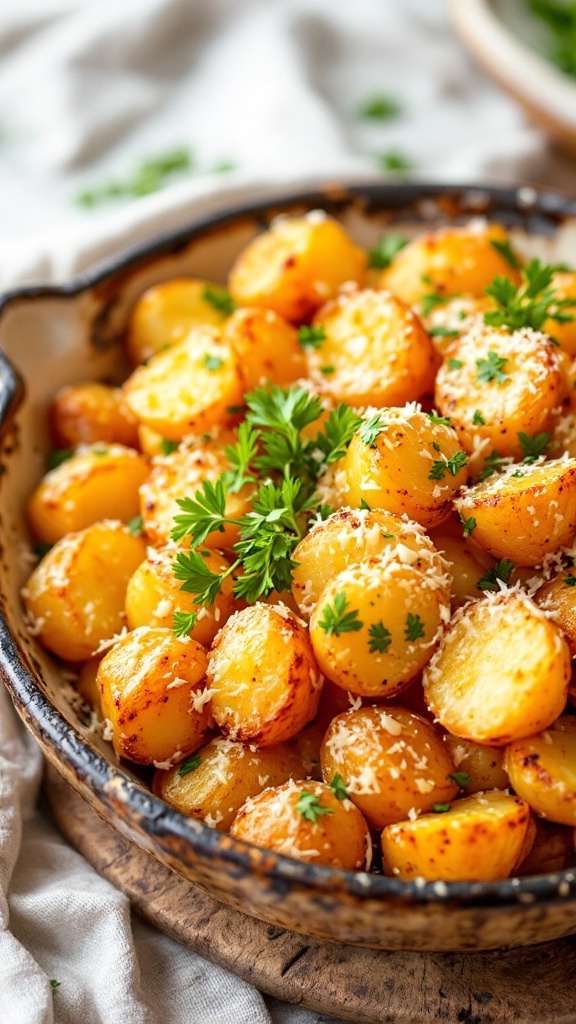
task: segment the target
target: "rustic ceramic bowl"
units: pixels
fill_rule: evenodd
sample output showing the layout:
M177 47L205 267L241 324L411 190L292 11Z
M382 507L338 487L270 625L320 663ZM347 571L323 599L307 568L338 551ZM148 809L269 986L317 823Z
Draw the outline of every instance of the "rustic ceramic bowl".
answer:
M312 936L380 949L473 950L537 943L576 931L576 872L484 884L405 883L398 880L304 864L245 844L187 817L161 802L90 728L63 668L44 651L26 629L18 592L30 571L30 547L22 511L28 496L43 472L45 452L50 446L46 422L46 409L57 386L86 379L122 379L122 335L130 307L145 287L175 275L192 274L223 281L232 260L249 239L276 215L322 208L341 219L361 244L372 245L384 227L459 222L481 214L540 236L553 236L560 225L576 224L576 203L557 195L495 189L426 187L422 185L362 185L355 187L333 187L263 202L186 226L122 256L66 286L26 288L5 297L0 312L0 413L2 454L0 484L0 586L2 610L0 621L0 671L20 714L50 762L108 823L169 868L229 905L271 923Z

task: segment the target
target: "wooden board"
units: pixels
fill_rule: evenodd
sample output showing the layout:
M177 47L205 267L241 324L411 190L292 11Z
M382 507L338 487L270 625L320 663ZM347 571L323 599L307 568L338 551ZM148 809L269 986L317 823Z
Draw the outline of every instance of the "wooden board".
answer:
M45 792L54 817L63 834L103 876L128 895L136 911L168 935L271 995L358 1024L495 1024L576 1024L576 937L518 950L471 954L389 953L318 941L255 920L221 904L163 866L116 833L61 778L53 768L46 767Z

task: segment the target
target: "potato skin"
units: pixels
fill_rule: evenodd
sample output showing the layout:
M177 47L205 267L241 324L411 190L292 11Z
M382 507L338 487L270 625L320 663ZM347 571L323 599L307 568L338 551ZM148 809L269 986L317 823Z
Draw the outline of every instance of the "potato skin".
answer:
M404 301L411 305L421 302L425 295L433 293L443 296L466 294L480 297L496 275L501 275L517 282L520 276L505 260L491 243L495 241L505 242L509 239L503 227L497 224L484 226L449 227L418 236L399 252L390 265L381 275L380 287L387 288Z
M570 543L576 531L576 459L548 460L542 464L513 466L469 488L456 498L454 504L463 519L475 518L474 539L497 559L506 558L522 566L537 566L550 553Z
M179 441L187 434L209 432L216 426L226 426L238 421L237 407L242 405L243 383L237 358L217 328L206 325L194 328L177 346L155 356L145 365L137 367L124 385L124 399L137 420L170 440Z
M322 679L314 658L307 632L287 608L257 603L233 615L217 635L209 655L208 684L213 691L212 714L221 731L232 739L262 747L292 739L317 713Z
M97 442L116 443L131 447L138 448L138 435L136 421L124 403L121 389L94 382L87 382L61 388L57 393L50 407L49 415L53 437L58 448L75 448L81 444L89 444Z
M560 405L567 394L567 382L562 355L551 339L544 334L526 328L511 333L503 329L494 328L480 323L451 345L436 378L435 403L444 416L449 416L463 446L470 452L481 441L486 441L503 456L522 457L524 453L519 438L520 432L530 436L553 429ZM504 360L500 377L486 381L482 376L482 369L490 368L490 360L496 358Z
M449 531L444 532L442 526L432 533L431 538L446 564L446 570L451 580L451 601L454 609L462 606L470 600L477 599L481 593L477 585L486 572L486 567L479 562L470 546L462 536L455 536Z
M407 559L413 554L418 557L412 560L441 574L444 568L436 550L424 530L416 522L409 522L392 513L379 509L372 510L343 508L331 515L325 520L313 526L294 551L294 560L298 563L292 574L292 592L301 613L308 615L313 611L322 591L332 578L348 567L382 555L387 551L400 547Z
M175 610L197 614L196 624L189 634L198 643L209 646L216 634L237 607L232 593L233 583L231 576L225 579L213 605L206 609L196 604L191 594L181 590L173 569L178 550L173 544L159 549L148 548L146 558L136 570L128 583L126 594L126 618L129 630L144 626L173 628ZM229 568L229 563L220 552L214 551L201 555L211 571L220 573Z
M560 718L546 730L510 744L505 750L504 763L512 786L537 814L551 821L572 827L576 826L576 719L570 715Z
M125 625L124 606L128 580L146 554L143 538L133 536L120 522L106 521L93 525L82 531L67 535L55 544L34 570L22 592L25 607L40 643L53 653L66 660L80 662L90 658L102 642L119 633Z
M234 741L216 736L196 752L201 761L198 767L182 776L178 765L168 770L157 769L153 783L153 792L175 808L223 831L227 831L237 813L249 797L255 796L266 787L280 785L292 778L300 778L304 769L297 749L290 744L278 744L256 751Z
M533 845L516 870L516 874L524 876L553 873L561 871L574 866L575 860L573 834L572 829L558 825L540 818L536 818L536 833Z
M273 310L268 310L256 307L236 310L226 323L223 335L230 343L238 359L245 392L249 392L259 386L264 386L270 381L284 387L306 375L306 360L295 329L290 323Z
M415 564L405 564L392 549L388 555L352 566L335 576L322 591L310 620L310 637L315 656L322 672L335 683L353 694L378 699L394 697L408 685L429 660L442 631L442 625L450 619L450 602L446 576L428 572ZM339 632L337 627L331 628L331 616L341 600L348 614L356 613L356 631Z
M546 728L560 715L566 703L571 663L569 650L558 629L529 598L520 593L511 591L485 598L459 610L454 616L435 653L422 674L426 701L443 727L456 736L482 744L501 747Z
M449 775L456 770L450 754L431 724L419 716L399 707L387 706L382 708L370 707L350 710L337 716L327 730L321 749L322 776L329 783L336 773L340 774L352 801L357 805L373 828L381 829L389 823L405 820L411 810L421 811L430 810L435 804L450 801L458 793L458 787Z
M385 871L407 881L419 876L429 881L498 881L510 876L522 853L530 823L529 806L521 799L496 790L478 794L455 801L448 812L424 815L413 821L406 821L388 826L382 833L382 846Z
M576 658L576 592L572 583L574 576L572 569L567 569L557 575L549 582L540 587L534 596L535 601L550 617L560 628L570 650L572 658Z
M137 301L131 313L128 325L126 342L128 354L133 364L142 364L160 352L182 341L194 327L205 325L221 326L225 319L225 314L204 298L207 288L214 287L204 280L192 278L174 278L148 288Z
M371 839L366 823L361 813L349 799L339 800L326 784L309 780L303 781L289 781L280 787L267 789L258 796L248 800L240 810L232 824L230 832L235 837L284 855L315 864L351 870L359 870L369 867L371 860ZM296 808L303 793L315 795L325 813L320 814L315 822L307 820Z
M160 546L170 542L175 516L182 511L177 503L177 499L195 496L206 480L214 484L224 472L230 469L231 465L225 453L226 446L235 442L235 436L229 432L212 439L187 438L171 455L156 458L148 478L140 488L140 511L147 536L153 545ZM225 513L229 519L238 519L251 509L250 500L254 490L253 485L246 485L237 493L226 494ZM224 530L215 532L209 535L202 546L209 549L231 548L240 538L237 526L226 524ZM189 548L189 538L184 538L181 545Z
M73 456L46 474L28 501L27 514L31 531L39 541L52 544L69 533L81 530L103 519L117 519L126 522L139 513L139 487L147 478L149 470L146 460L134 450L121 445L81 446Z
M454 497L467 478L467 458L454 431L450 426L434 423L426 413L408 406L402 409L379 409L381 432L370 444L365 443L360 431L353 436L343 461L343 466L348 488L347 496L350 504L357 507L364 501L371 507L381 508L399 515L406 515L427 528L437 525L450 514Z
M242 306L255 306L273 310L292 322L299 323L309 318L326 300L335 295L342 284L352 280L361 287L365 279L367 259L365 252L354 244L340 224L317 210L301 218L284 218L276 220L267 231L255 237L240 254L232 268L229 277L229 289L237 303Z
M483 745L448 734L442 738L455 763L457 772L466 773L470 780L461 790L468 796L488 790L496 789L503 790L508 788L510 784L508 776L503 766L504 750L500 748Z
M209 698L204 700L207 659L205 648L189 638L176 638L170 629L143 627L128 634L112 647L101 661L97 676L103 713L113 729L113 744L118 755L139 763L167 767L166 761L179 761L202 745L210 724Z

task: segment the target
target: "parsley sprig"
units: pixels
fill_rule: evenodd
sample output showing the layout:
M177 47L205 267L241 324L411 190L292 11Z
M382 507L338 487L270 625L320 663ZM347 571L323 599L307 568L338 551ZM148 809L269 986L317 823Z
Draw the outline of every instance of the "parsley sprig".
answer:
M532 436L520 431L517 436L524 456L523 462L529 464L534 462L541 456L545 454L551 439L551 434L547 432L538 433Z
M572 298L559 299L551 284L556 267L543 264L537 259L532 259L522 271L522 283L518 286L504 276L497 276L491 284L486 288L486 292L495 302L497 309L484 313L484 322L490 326L506 327L512 331L520 330L525 327L540 331L547 319L561 324L573 321L575 317L566 311L576 307L576 299Z
M370 626L368 631L369 639L369 649L370 653L386 653L392 641L392 637L390 631L386 628L381 620Z
M394 233L381 235L375 247L368 251L368 263L370 268L377 269L384 269L388 267L399 252L408 244L408 240L405 236Z
M499 355L496 351L490 350L486 359L480 358L476 360L477 372L477 381L480 383L489 383L496 382L499 386L511 378L505 372L508 359Z
M332 814L333 810L323 806L319 797L309 791L303 790L300 795L295 808L297 812L305 819L315 824L317 823L319 816L327 814Z
M336 594L332 606L328 602L322 610L322 617L317 624L329 635L339 636L345 632L356 632L363 628L363 624L359 619L359 614L357 610L349 610L349 602L346 593L342 591Z
M485 575L478 580L477 585L477 589L484 591L489 591L494 592L500 589L498 585L499 581L508 584L515 567L515 563L505 558L496 563Z
M452 476L455 477L461 469L467 465L468 461L467 455L464 451L460 450L449 458L443 457L439 460L435 460L432 465L428 478L432 480L442 480L447 472ZM439 446L435 444L432 445L440 451Z

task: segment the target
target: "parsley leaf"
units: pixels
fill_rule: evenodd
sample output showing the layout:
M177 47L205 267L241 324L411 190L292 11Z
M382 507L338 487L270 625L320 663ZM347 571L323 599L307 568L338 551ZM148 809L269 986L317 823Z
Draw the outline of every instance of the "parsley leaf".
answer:
M485 466L479 475L479 480L482 481L488 478L503 467L509 463L508 457L502 457L497 450L493 450L490 455L485 458Z
M546 432L538 433L534 437L520 431L517 435L524 457L522 462L530 464L537 460L541 455L545 454L547 447L551 439L551 434Z
M208 370L214 372L221 368L223 364L223 360L219 357L209 353L207 353L204 358L204 364Z
M442 480L447 472L452 476L455 477L461 469L468 464L468 458L464 451L459 450L452 456L448 459L444 458L434 461L430 472L427 478L433 480Z
M178 768L177 771L178 776L184 777L197 769L203 761L199 755L189 756Z
M335 773L329 785L329 787L338 800L342 800L347 799L349 795L343 779L339 773Z
M455 358L449 358L447 361L447 365L450 370L456 370L461 369L463 365L462 361Z
M371 511L371 507L366 501L364 498L361 498L360 505L360 509L363 510Z
M192 550L188 553L184 552L178 552L173 568L175 578L181 581L181 589L193 595L195 603L209 606L213 604L225 578L232 573L232 569L236 567L237 562L227 571L221 574L214 573L207 565L205 561L197 551Z
M486 422L480 410L476 409L474 413L472 421L474 425L485 425Z
M329 466L344 456L351 440L363 421L349 406L340 402L330 413L324 424L322 432L317 435L315 442L316 447L321 451L324 458L324 465Z
M323 806L319 797L309 791L303 790L300 795L295 808L300 815L307 820L315 824L320 816L326 814L332 814L333 810Z
M138 515L130 519L126 524L127 529L134 537L138 537L142 535L144 529L142 516Z
M309 348L318 349L326 338L326 332L324 326L305 326L299 327L298 335L298 339L302 348Z
M124 197L136 198L153 193L161 189L171 177L178 173L189 172L194 169L194 160L190 150L184 147L180 147L160 156L144 160L137 168L133 174L123 181L113 181L106 185L80 193L75 199L78 204L87 208L91 208L109 200Z
M459 517L461 522L463 526L463 536L466 538L472 533L476 526L476 520L473 516L466 520L459 512Z
M451 421L450 417L444 417L440 416L433 410L427 414L433 424L438 425L444 425L449 426L451 425Z
M484 591L490 591L494 592L499 590L498 581L508 584L511 576L515 568L515 563L506 559L502 559L495 564L477 583L477 589Z
M522 265L520 260L513 249L509 239L503 240L491 239L490 244L500 255L511 268L515 270L520 270Z
M334 635L338 637L345 632L356 632L363 628L363 624L359 619L357 610L348 611L349 603L345 592L341 591L335 595L333 605L326 604L322 610L323 617L319 621L318 626L323 629L327 635Z
M370 653L386 653L392 641L392 637L390 632L383 624L381 620L370 626L368 631L369 637L369 647Z
M383 429L379 413L375 413L369 420L362 422L359 431L361 439L365 444L372 448L376 448L376 441Z
M187 613L178 610L174 612L173 623L173 632L176 637L180 637L187 636L195 627L197 619L197 612Z
M413 162L407 155L397 150L390 150L386 152L376 154L376 160L382 171L396 172L398 173L411 171L413 168Z
M571 573L564 577L564 582L566 586L572 587L576 586L576 576Z
M358 109L358 116L363 119L382 120L390 120L395 118L401 113L401 109L400 105L396 99L384 93L376 93L368 98L362 103Z
M57 994L56 993L61 985L61 983L55 979L49 979L49 983L51 987L53 994Z
M74 449L63 448L65 449L59 449L49 452L46 457L46 466L49 471L57 468L66 461L74 456Z
M179 445L178 442L173 441L167 438L163 437L159 443L160 450L163 456L167 456L171 454L178 449Z
M433 326L428 329L428 333L431 337L450 338L459 337L460 331L442 326Z
M229 316L236 310L236 304L229 292L225 287L217 285L206 284L202 293L202 299L210 305L218 312L222 313L225 316Z
M450 811L451 807L450 803L437 803L433 805L433 811L436 813L444 813Z
M195 499L185 498L176 500L182 511L174 517L174 526L171 532L171 538L177 541L190 534L194 537L194 544L199 545L203 544L209 534L217 530L223 533L225 520L225 493L223 480L220 479L214 484L207 480L203 482L201 489L196 492Z
M506 327L513 331L526 327L536 330L541 330L546 320L550 319L558 323L572 322L575 318L565 310L576 307L576 298L558 299L552 284L555 268L541 263L539 259L532 259L522 272L522 284L518 287L506 277L497 276L485 291L494 301L498 308L484 313L484 322L491 326Z
M456 771L452 773L449 773L449 777L457 784L460 789L464 789L472 780L470 776L465 772Z
M392 233L381 235L375 248L368 251L368 263L370 268L377 269L383 269L388 267L396 256L408 243L408 239L399 234Z
M478 369L477 376L478 383L490 383L494 381L500 385L511 378L504 373L508 359L500 356L496 352L490 349L487 360L481 358L476 360L476 365Z
M425 636L425 628L419 615L411 613L408 613L406 620L405 633L405 639L410 642L412 642L422 638Z
M252 474L250 467L254 462L259 451L260 432L253 428L247 421L243 421L238 430L238 439L235 445L225 447L225 454L233 468L224 474L228 492L237 494L245 484L256 482L256 477Z

